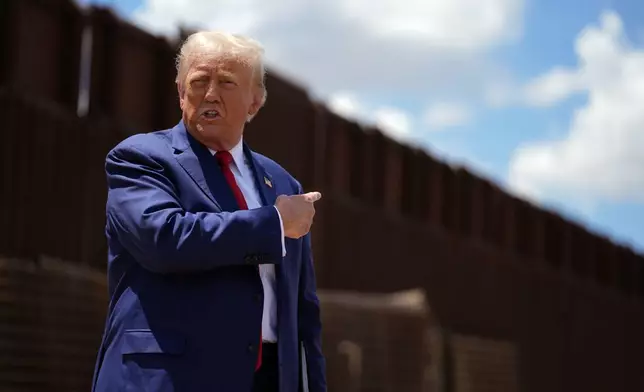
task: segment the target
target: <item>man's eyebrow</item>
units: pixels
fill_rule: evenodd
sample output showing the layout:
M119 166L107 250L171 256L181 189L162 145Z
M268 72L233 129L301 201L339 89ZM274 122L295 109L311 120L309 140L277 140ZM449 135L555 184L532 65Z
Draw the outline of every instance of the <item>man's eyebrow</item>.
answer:
M206 72L202 71L197 71L191 74L192 79L193 78L198 77L208 76L209 74Z

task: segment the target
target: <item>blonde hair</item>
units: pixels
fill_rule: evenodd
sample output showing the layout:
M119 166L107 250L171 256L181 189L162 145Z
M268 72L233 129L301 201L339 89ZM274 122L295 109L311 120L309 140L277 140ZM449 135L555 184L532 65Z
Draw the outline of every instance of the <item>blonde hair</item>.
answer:
M253 76L256 80L257 86L261 92L261 98L260 107L264 105L267 94L265 84L265 79L264 50L261 44L257 41L248 37L219 31L202 31L190 35L181 46L176 62L177 74L175 82L181 87L185 81L189 69L192 64L197 58L205 56L212 57L233 57L238 61L251 67L253 71Z

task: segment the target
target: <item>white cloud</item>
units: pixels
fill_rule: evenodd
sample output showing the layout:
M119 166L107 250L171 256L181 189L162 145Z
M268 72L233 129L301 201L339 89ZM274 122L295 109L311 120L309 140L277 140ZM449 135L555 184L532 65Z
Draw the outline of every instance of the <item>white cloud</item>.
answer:
M470 122L472 118L472 113L469 107L460 103L448 102L431 104L426 110L423 117L426 125L432 130L439 130L445 128L455 127L464 125Z
M582 89L580 73L575 70L560 68L556 68L548 73L538 78L527 85L524 90L525 100L529 105L538 106L549 106L558 102L566 98L571 94Z
M404 141L413 137L412 122L410 114L398 108L387 106L372 106L364 104L355 93L347 92L339 92L330 96L327 101L328 108L335 113L344 117L361 123L368 126L374 126L394 139L400 141Z
M384 132L396 140L403 141L409 139L411 136L411 123L410 116L405 112L397 108L383 107L376 110L374 114L375 115L376 125Z
M356 93L345 91L339 91L330 95L326 100L327 107L333 112L338 115L349 119L362 122L367 121L372 114L372 110L370 110L361 102Z
M477 51L515 39L521 34L522 26L523 0L411 0L404 2L393 0L314 0L307 2L295 0L148 0L135 14L136 20L153 30L164 33L173 32L177 26L177 22L212 28L232 29L244 33L252 33L264 25L276 26L285 22L292 27L303 21L313 22L317 25L298 26L309 32L317 27L333 24L342 29L348 28L348 24L357 25L363 31L374 34L376 38L398 38L424 41L433 46Z
M383 37L398 37L424 40L435 46L472 50L478 50L518 36L520 29L517 14L521 12L522 2L506 0L412 0L405 2L394 0L338 0L340 7L347 16Z
M337 114L346 118L355 119L363 119L366 114L366 110L359 101L355 94L348 92L339 92L332 95L328 100L327 105L330 110Z
M588 100L583 106L577 109L572 117L567 135L561 139L528 144L517 150L510 164L509 181L517 190L544 197L555 195L581 195L584 200L644 201L644 49L632 46L627 40L619 16L611 12L601 14L600 25L585 28L577 38L575 48L579 59L577 68L563 72L558 67L529 84L530 102L541 105L550 105L560 102L576 93L585 94Z

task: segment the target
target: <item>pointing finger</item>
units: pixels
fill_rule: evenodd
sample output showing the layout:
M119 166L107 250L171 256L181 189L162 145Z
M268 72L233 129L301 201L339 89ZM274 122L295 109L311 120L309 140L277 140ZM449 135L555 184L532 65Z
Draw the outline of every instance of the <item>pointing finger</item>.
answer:
M321 199L322 196L320 192L310 192L303 195L306 200L310 202L315 202Z

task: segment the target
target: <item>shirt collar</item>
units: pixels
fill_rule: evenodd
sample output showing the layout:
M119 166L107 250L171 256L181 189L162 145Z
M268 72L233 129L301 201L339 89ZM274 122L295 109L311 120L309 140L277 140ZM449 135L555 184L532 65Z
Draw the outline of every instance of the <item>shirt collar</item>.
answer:
M243 138L242 137L238 143L235 146L229 150L235 164L241 173L242 172L243 165L245 161L244 159L243 144ZM213 150L209 148L209 150L213 156L216 154L216 150Z

